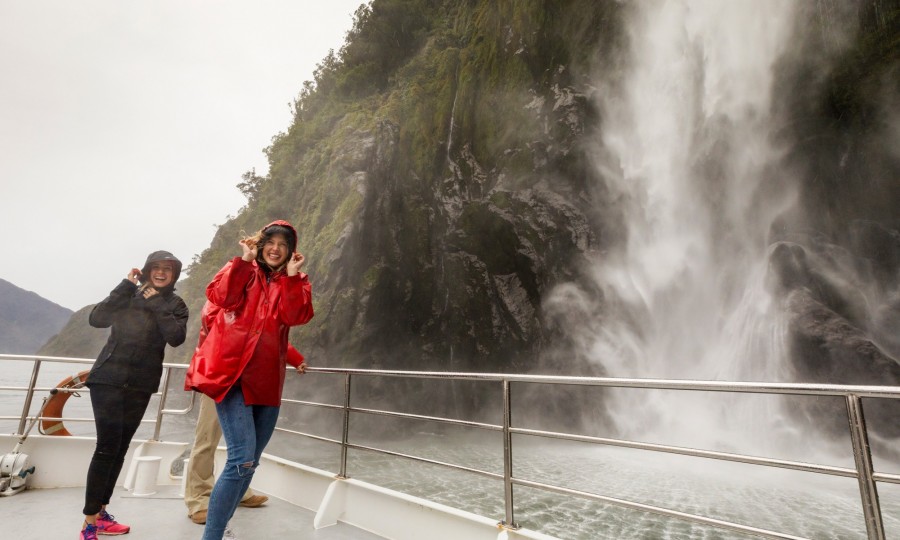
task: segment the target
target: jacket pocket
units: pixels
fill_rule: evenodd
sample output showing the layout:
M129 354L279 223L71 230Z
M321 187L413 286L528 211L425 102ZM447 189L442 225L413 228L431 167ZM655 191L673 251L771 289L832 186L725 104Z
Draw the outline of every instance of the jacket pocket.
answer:
M114 352L118 344L114 341L109 341L104 347L101 352L91 370L92 373L97 370L104 365Z

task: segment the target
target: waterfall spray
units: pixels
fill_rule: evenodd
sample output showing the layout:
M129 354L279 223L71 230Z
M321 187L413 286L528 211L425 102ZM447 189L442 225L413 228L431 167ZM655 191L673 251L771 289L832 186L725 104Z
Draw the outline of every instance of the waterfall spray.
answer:
M772 145L770 116L773 67L787 46L793 21L793 4L779 0L741 3L711 1L640 2L630 12L628 72L619 82L598 81L603 127L597 139L596 161L615 206L604 212L623 236L595 263L594 276L603 296L602 316L594 315L591 325L576 337L591 360L602 364L609 376L717 380L781 380L784 326L766 291L767 236L773 220L795 200L793 183L775 168L780 151ZM610 407L623 432L632 436L663 430L670 440L705 444L714 430L720 438L723 426L754 421L737 418L738 410L728 405L714 416L708 401L686 392L653 397L624 390L615 392ZM558 289L555 301L570 303L580 294L571 288Z

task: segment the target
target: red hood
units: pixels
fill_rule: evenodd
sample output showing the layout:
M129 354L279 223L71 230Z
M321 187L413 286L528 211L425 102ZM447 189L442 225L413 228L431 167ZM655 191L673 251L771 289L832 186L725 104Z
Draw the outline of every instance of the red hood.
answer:
M296 230L288 221L282 220L276 220L264 226L263 230L274 225L278 225L286 227L292 230L296 236L297 232Z

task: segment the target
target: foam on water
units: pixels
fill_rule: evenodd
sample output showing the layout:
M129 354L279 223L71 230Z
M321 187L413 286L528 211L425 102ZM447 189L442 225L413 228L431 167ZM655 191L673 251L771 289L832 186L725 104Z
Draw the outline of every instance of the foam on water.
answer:
M767 470L736 463L708 463L703 460L675 455L653 456L643 451L517 439L514 476L640 503L650 504L820 540L841 540L866 537L856 480L783 470ZM520 525L565 539L736 539L749 540L751 536L588 500L566 497L527 488L515 487L516 520ZM387 456L351 451L348 463L349 476L500 520L504 519L503 487L499 481ZM393 439L389 444L399 451L499 473L502 444L497 438L424 438ZM311 442L300 445L278 433L272 444L287 456L332 471L338 466L339 452L334 446ZM887 538L900 539L900 490L887 488L880 494Z

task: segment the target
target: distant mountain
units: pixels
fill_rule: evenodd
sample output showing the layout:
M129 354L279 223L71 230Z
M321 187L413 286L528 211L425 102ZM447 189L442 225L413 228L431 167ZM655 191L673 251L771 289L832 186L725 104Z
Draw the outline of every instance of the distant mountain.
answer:
M105 343L109 334L109 328L100 329L91 327L88 322L89 315L95 305L90 305L81 309L71 316L63 328L40 348L39 354L47 356L60 356L82 358L95 358Z
M45 342L56 334L66 323L74 312L68 309L43 298L37 294L20 288L0 278L0 353L11 354L35 354Z
M37 354L48 356L58 356L95 359L106 342L110 333L110 328L97 328L90 326L89 321L90 314L95 305L91 304L74 313L62 329L41 347ZM172 361L173 348L166 346L166 361ZM196 335L188 335L188 342L192 343L196 342ZM193 351L193 344L189 349Z

